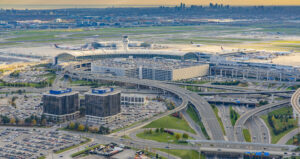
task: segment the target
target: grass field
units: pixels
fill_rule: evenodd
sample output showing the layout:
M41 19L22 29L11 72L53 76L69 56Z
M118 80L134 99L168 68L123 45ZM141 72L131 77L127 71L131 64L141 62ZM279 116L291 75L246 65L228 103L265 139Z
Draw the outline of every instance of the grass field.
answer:
M12 41L22 41L41 40L50 39L54 39L56 38L55 35L35 35L31 36L24 36L12 38L7 39L5 40Z
M175 135L171 135L167 133L157 133L154 131L153 130L152 134L146 134L143 132L137 134L137 137L144 139L158 141L156 142L161 142L168 143L166 142L177 144L188 144L186 143L178 142L176 139L175 134L180 134L178 133L173 134ZM188 139L192 140L195 138L190 137ZM182 136L182 134L179 135ZM182 139L181 137L180 141Z
M266 115L262 115L261 117L264 121L268 127L270 131L271 139L271 143L275 144L276 143L280 140L281 136L282 137L297 127L292 127L276 135L273 130L274 129L270 124L268 121L268 116ZM281 115L291 115L292 111L292 108L288 107L285 107L278 109L271 112L268 114L280 116ZM280 119L274 119L275 125L282 126L284 125ZM288 119L288 123L297 123L297 121L293 119Z
M143 127L146 128L162 128L173 129L182 130L196 134L195 133L195 132L188 124L184 119L180 119L172 116L166 116L164 117L159 119L152 122L145 126Z
M226 135L225 129L222 121L218 113L218 109L215 105L211 105L215 114L216 117L222 129L224 135Z
M251 142L252 138L251 140L251 135L249 130L247 129L243 129L243 135L245 139L246 142Z
M180 157L182 159L198 159L199 157L199 152L198 152L194 150L185 150L173 149L167 150L169 149L157 149L157 150L172 154L172 155ZM203 155L201 155L201 159L205 159L206 157Z
M190 117L191 117L193 121L199 125L204 135L207 139L211 139L210 138L202 122L198 117L196 113L191 106L188 106L187 112Z
M279 134L280 135L276 135L272 132L274 131L270 131L271 138L271 142L272 144L276 144L282 137L294 129L289 129L285 131L284 132ZM264 121L270 130L272 130L272 128L268 122L267 117L266 115L260 117L264 120Z
M240 116L232 107L231 105L230 107L230 118L232 126L234 126L236 122Z

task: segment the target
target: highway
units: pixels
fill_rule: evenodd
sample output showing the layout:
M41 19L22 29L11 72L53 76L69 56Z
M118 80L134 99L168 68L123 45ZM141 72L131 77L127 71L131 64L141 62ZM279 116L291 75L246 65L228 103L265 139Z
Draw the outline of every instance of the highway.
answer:
M200 87L216 89L229 90L235 91L246 92L250 90L255 91L256 91L259 89L254 88L250 88L234 86L219 85L203 84L198 84L184 83L174 82L164 81L164 83L176 85L185 86L191 86ZM261 91L268 91L266 90L260 90Z
M270 140L270 135L268 129L263 123L263 122L259 117L255 116L251 118L244 124L248 127L251 134L252 140L252 142L257 143L271 143Z
M292 96L291 100L291 104L293 108L294 112L294 118L300 117L300 106L299 102L300 94L300 88L298 88ZM298 118L298 126L300 126L300 121Z
M116 82L134 84L143 86L147 86L151 88L157 88L175 94L183 100L183 104L170 111L166 112L151 119L147 123L154 120L181 110L185 108L188 102L194 105L198 113L202 119L202 121L208 133L213 140L225 140L223 135L222 130L210 105L201 97L198 94L173 85L167 84L160 81L148 80L142 80L134 78L117 77L103 76L95 74L89 72L75 71L72 73L66 74L73 78L85 79L96 80L100 80ZM133 131L132 127L125 131ZM146 125L143 123L135 127L141 127L141 125ZM71 70L67 71L71 73Z
M290 102L289 100L282 100L282 101L275 103L273 103L256 108L245 113L241 115L239 119L237 121L234 127L234 133L236 142L237 141L243 142L245 141L244 138L242 131L243 127L250 117L252 117L257 114L261 113L269 109L271 110L271 109L286 105L287 104L291 103Z
M199 95L234 95L249 94L271 94L286 93L290 93L295 91L249 91L247 92L198 92Z

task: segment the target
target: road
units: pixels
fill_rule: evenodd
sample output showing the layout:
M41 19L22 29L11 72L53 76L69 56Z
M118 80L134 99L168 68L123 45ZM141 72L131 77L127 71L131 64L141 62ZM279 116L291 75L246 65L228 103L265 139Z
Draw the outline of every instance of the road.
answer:
M247 122L245 124L248 128L250 132L252 138L252 142L257 143L270 143L270 135L268 129L264 124L263 122L259 117L255 116L247 120Z
M243 142L245 141L244 138L242 131L244 125L249 118L252 117L257 114L261 113L265 111L270 110L273 108L275 108L289 104L291 102L288 100L283 100L276 103L273 103L256 108L245 113L241 115L239 119L237 121L234 127L234 133L236 142L237 141Z
M293 108L294 112L294 118L300 117L300 106L299 102L300 94L300 88L298 88L292 96L291 100L291 104ZM300 126L300 120L298 120L298 126Z
M248 94L271 94L286 93L291 93L295 91L248 91L246 92L200 92L197 94L202 95L233 95Z
M230 117L229 106L225 106L223 105L219 107L218 107L221 114L221 119L223 123L225 129L226 135L227 140L230 141L234 141L234 134L233 127L231 123Z
M288 133L280 139L277 143L278 144L286 144L291 138L292 140L292 137L300 133L300 128L297 128L293 130Z

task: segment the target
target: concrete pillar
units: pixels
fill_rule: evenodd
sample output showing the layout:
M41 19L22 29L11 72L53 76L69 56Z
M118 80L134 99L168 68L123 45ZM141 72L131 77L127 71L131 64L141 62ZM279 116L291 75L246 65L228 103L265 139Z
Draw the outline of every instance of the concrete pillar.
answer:
M243 69L243 79L245 79L245 73Z
M222 78L222 69L220 69L220 75Z
M282 73L280 73L280 83L282 80Z
M271 97L271 103L274 103L274 94L272 94Z

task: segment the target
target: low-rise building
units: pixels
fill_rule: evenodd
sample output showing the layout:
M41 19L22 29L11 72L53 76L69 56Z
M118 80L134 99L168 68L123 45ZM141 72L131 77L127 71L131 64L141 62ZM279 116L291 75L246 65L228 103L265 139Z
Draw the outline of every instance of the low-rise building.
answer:
M123 105L127 105L142 106L146 104L147 102L147 97L145 95L137 94L126 94L122 93L121 96L121 104Z

